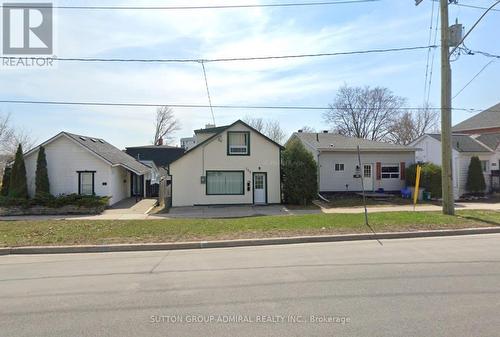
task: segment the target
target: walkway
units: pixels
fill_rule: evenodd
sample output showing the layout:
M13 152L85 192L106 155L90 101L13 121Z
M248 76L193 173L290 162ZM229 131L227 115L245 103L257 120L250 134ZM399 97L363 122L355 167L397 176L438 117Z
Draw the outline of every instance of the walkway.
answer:
M500 211L500 203L475 203L459 202L455 204L456 210L493 210ZM392 206L368 206L368 211L372 213L377 212L387 212L410 211L414 211L413 206L409 205L396 205ZM352 207L326 208L322 208L322 212L327 214L344 213L363 213L365 209L361 206L356 207ZM427 204L425 205L417 205L415 209L417 211L442 211L442 206L432 205Z

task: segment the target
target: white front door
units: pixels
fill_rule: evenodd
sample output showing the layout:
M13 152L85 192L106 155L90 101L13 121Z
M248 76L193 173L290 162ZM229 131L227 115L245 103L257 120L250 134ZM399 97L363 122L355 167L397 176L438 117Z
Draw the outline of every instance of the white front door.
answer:
M373 191L373 165L371 164L364 164L363 167L363 178L364 190L367 191Z
M254 204L265 204L266 202L267 187L266 185L267 181L265 173L254 173L253 180L254 200Z

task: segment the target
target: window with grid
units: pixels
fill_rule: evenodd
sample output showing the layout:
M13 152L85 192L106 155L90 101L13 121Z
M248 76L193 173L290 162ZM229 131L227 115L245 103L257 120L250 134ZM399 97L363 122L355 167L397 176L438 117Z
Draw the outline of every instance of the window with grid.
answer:
M489 168L489 160L481 160L481 164L483 172L487 172Z
M79 191L81 195L93 195L94 193L94 172L80 172L79 175L79 184L80 186Z
M335 171L344 171L344 164L342 163L335 163Z
M228 155L249 155L250 151L250 132L228 132Z
M383 164L381 168L381 175L382 179L399 179L400 175L400 165L396 164Z

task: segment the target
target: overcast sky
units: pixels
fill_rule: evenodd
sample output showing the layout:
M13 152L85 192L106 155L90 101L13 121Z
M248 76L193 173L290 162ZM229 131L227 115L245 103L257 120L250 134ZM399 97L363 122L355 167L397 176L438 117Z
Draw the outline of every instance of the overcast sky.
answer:
M325 6L174 11L148 10L105 11L55 10L55 26L56 44L54 54L60 57L172 58L213 58L315 53L428 45L432 1L426 0L416 8L413 0L383 0L379 2ZM427 51L421 51L284 60L256 61L206 64L213 105L301 105L326 106L332 102L338 87L344 84L356 86L383 86L408 99L407 106L420 106L424 100L424 85ZM56 67L38 70L0 67L0 98L7 99L198 104L208 104L201 66L196 64L81 63L59 62ZM63 130L103 138L119 147L148 144L152 139L155 108L55 106L0 104L0 113L10 113L16 125L32 132L34 137L42 141ZM319 129L327 129L320 111L236 110L215 109L216 125L224 125L246 116L277 119L288 134L306 125ZM486 108L500 102L500 62L494 62L453 102L455 107ZM467 39L466 44L468 48L499 54L500 11L490 13ZM454 93L470 80L490 59L480 55L463 55L452 64ZM175 114L183 126L177 137L191 136L192 130L212 121L208 108L188 109L175 108ZM106 5L186 5L294 2L290 0L152 1L136 1L127 2L107 1ZM451 6L450 21L457 19L468 29L483 12L477 9ZM435 52L430 101L434 106L439 106L439 50ZM58 5L102 5L102 1L57 1ZM491 0L458 0L462 4L491 5ZM453 118L454 124L468 117L471 113L455 112Z

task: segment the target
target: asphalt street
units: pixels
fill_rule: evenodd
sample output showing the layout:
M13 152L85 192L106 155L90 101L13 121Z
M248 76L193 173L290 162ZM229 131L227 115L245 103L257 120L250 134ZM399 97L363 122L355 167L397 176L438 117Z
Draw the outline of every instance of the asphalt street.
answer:
M0 336L340 336L499 336L500 329L500 234L456 237L394 240L349 242L157 252L0 256Z

